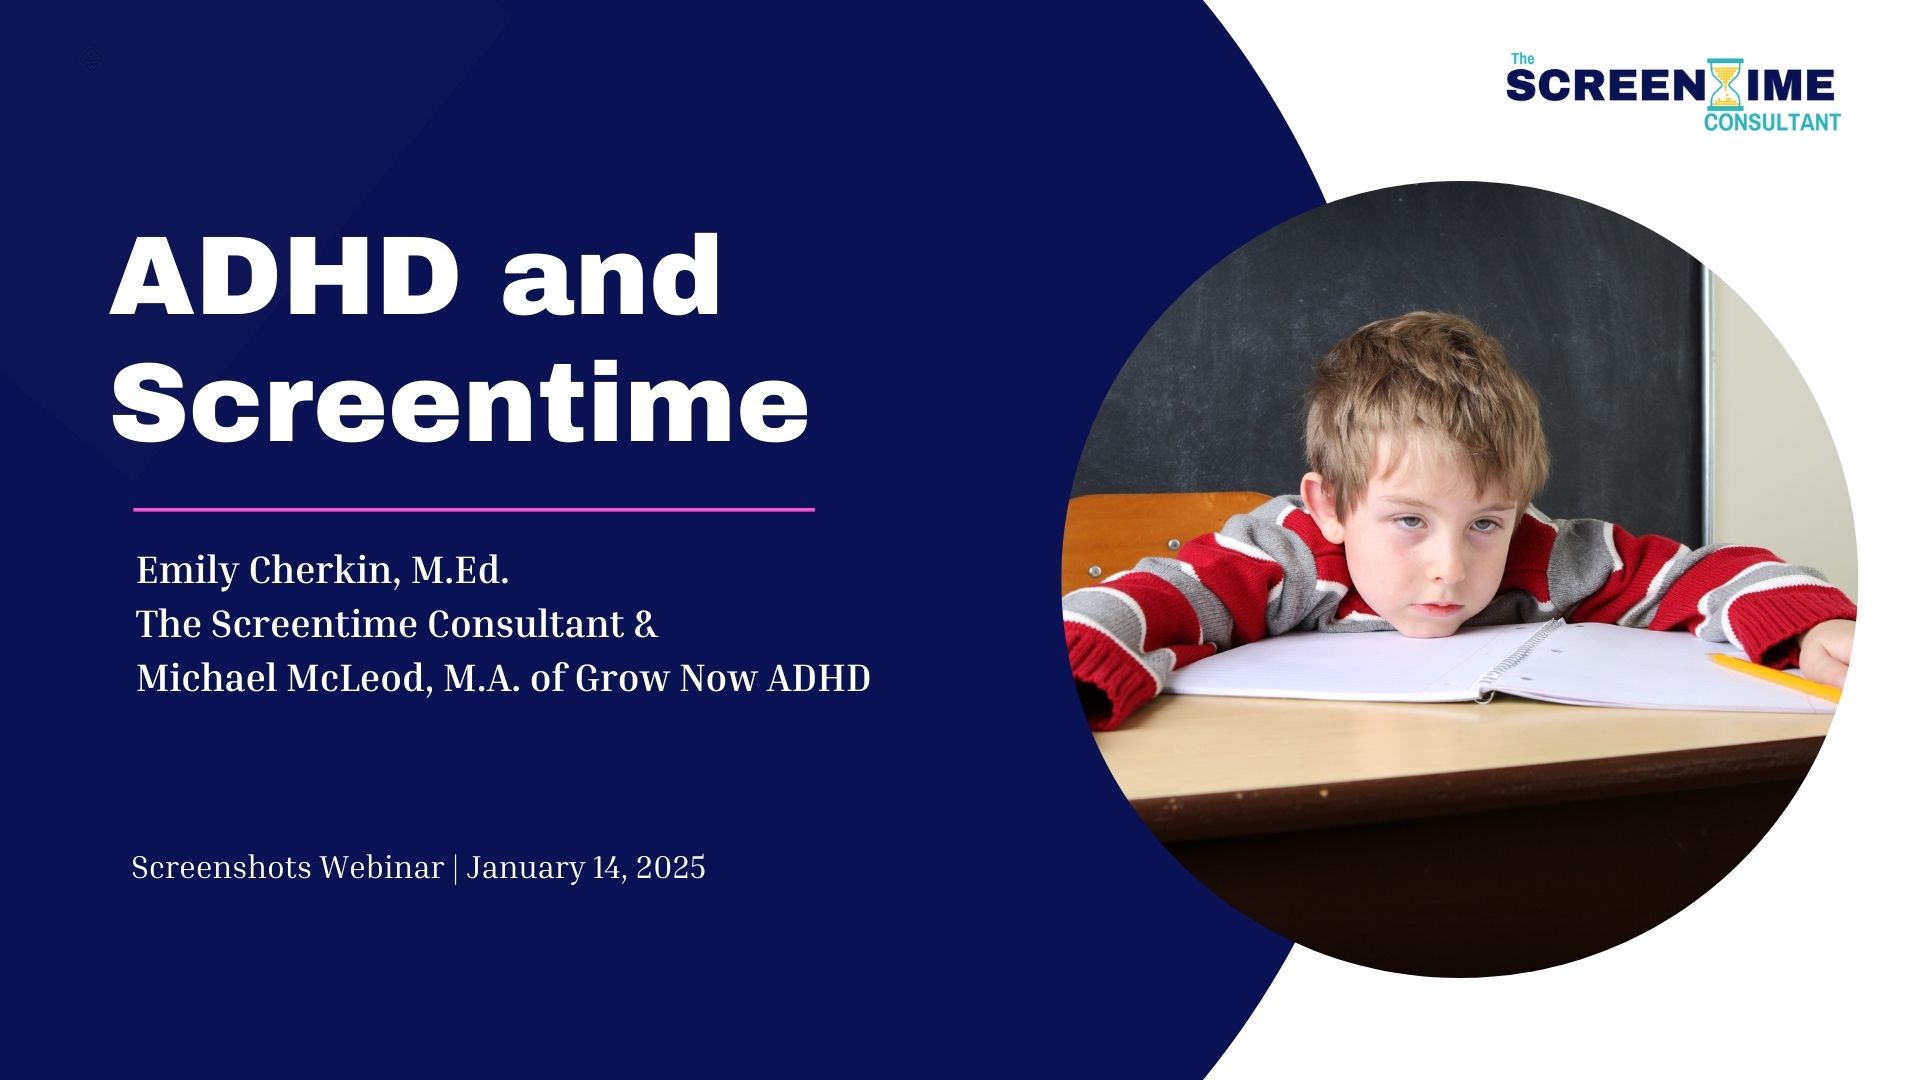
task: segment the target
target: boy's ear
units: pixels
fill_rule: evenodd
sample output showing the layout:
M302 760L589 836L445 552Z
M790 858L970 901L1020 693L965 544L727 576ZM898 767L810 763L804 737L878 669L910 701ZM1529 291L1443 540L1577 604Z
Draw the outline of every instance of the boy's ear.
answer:
M1343 542L1344 528L1338 517L1335 495L1331 487L1323 476L1315 472L1307 472L1301 480L1301 498L1316 525L1329 542L1337 544Z

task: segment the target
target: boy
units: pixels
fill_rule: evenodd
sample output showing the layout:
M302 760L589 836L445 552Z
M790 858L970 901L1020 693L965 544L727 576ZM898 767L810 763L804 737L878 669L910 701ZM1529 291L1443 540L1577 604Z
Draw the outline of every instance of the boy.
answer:
M1510 366L1499 343L1463 317L1414 312L1359 328L1322 359L1308 393L1308 465L1299 496L1282 496L1180 549L1180 558L1147 558L1135 568L1063 598L1071 666L1093 727L1109 730L1161 690L1171 669L1244 641L1301 628L1331 631L1396 630L1410 637L1444 637L1465 626L1566 619L1689 632L1741 647L1755 662L1800 666L1807 677L1838 686L1847 676L1856 606L1811 569L1789 565L1758 547L1715 546L1694 551L1666 538L1633 535L1604 521L1547 519L1529 505L1546 477L1548 458L1534 392Z

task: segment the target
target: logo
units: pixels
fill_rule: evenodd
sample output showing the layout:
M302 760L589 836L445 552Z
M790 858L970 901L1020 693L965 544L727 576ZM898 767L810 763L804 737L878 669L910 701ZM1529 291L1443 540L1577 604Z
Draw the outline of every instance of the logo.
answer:
M1833 68L1778 68L1750 66L1744 57L1710 57L1698 68L1651 68L1541 67L1531 53L1513 51L1506 77L1506 96L1515 103L1592 103L1596 105L1697 102L1704 105L1701 123L1707 133L1742 132L1811 133L1839 131L1841 112L1819 108L1837 100Z
M1721 86L1708 105L1709 111L1732 110L1744 110L1744 105L1732 85L1737 78L1744 62L1743 58L1708 58L1707 65Z

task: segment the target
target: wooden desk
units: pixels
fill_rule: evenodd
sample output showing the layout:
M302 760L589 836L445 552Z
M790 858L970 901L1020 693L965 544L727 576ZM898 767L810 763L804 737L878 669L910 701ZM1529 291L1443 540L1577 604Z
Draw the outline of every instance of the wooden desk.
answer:
M1176 858L1223 899L1280 934L1322 952L1380 968L1432 975L1496 975L1565 963L1627 940L1673 915L1716 883L1756 844L1789 801L1821 745L1831 717L1576 708L1505 699L1486 705L1405 705L1165 696L1142 709L1123 729L1094 736L1123 793Z

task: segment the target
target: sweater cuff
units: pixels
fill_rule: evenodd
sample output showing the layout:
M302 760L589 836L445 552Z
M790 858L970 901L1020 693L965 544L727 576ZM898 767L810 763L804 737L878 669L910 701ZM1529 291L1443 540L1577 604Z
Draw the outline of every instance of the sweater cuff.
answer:
M1069 622L1064 624L1069 659L1073 677L1082 687L1081 698L1091 727L1097 730L1112 730L1158 692L1157 681L1141 661L1104 633L1084 625ZM1087 693L1088 687L1099 693Z
M1752 660L1775 667L1796 666L1799 660L1798 637L1820 623L1831 620L1853 620L1857 618L1857 606L1836 587L1807 585L1751 593L1737 599L1727 612L1728 621Z

